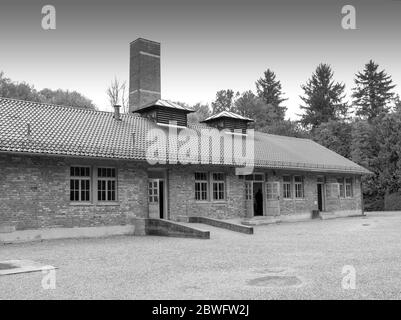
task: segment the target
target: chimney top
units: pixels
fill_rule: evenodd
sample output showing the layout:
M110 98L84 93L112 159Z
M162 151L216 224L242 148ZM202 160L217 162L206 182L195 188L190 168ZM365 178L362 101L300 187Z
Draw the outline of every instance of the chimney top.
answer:
M121 106L119 105L114 105L114 116L115 120L121 120L121 116L120 111Z
M156 101L161 98L160 55L160 43L142 38L138 38L130 43L130 60L129 83L129 112L135 112L139 109L148 104Z

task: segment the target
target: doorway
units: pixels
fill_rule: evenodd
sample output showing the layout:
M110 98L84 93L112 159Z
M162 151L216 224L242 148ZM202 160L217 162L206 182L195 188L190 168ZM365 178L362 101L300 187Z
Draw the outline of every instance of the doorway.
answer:
M254 211L254 216L263 216L263 183L259 182L254 182L253 185L253 195L254 203L253 201Z
M266 215L271 216L276 216L280 215L280 187L279 189L280 183L278 182L266 182L266 196L267 194L266 200L267 198L266 205Z
M167 188L168 180L167 171L162 169L153 168L148 170L148 206L149 218L160 219L168 219L168 192Z
M318 183L317 186L318 209L319 211L323 211L323 185L322 183Z
M164 182L163 180L159 180L159 199L160 197L159 206L159 213L160 219L164 219Z

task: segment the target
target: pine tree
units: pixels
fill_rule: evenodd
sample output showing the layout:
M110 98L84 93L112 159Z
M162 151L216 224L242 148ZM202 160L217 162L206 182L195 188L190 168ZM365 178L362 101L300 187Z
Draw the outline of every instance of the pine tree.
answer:
M276 74L268 68L264 73L263 77L256 81L257 94L264 102L268 107L268 116L271 122L279 121L284 120L285 115L287 108L281 104L288 99L283 98L282 87L280 81L276 79Z
M338 82L334 82L333 77L333 72L330 65L326 64L320 64L305 85L300 86L304 91L304 96L300 96L304 103L305 104L299 107L306 112L301 115L301 124L306 128L311 128L312 130L321 124L332 120L345 119L348 114L348 104L343 102L345 95L345 85Z
M365 66L363 72L358 72L354 81L356 85L353 89L352 97L354 98L353 103L356 109L356 115L369 120L369 121L381 115L388 113L390 109L390 103L394 97L394 93L390 91L396 86L392 84L391 76L387 75L384 70L378 71L379 65L372 60L370 60Z
M394 111L398 113L401 113L401 98L399 94L397 94L394 99Z

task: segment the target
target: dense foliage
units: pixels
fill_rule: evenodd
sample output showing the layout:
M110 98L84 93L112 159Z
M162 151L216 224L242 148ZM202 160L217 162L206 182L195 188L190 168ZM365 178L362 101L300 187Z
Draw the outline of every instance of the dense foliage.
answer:
M46 88L38 92L32 85L24 82L18 83L4 76L4 72L0 72L0 96L2 97L30 101L62 105L95 109L95 106L90 99L75 91L67 91L59 89L57 90L53 90Z

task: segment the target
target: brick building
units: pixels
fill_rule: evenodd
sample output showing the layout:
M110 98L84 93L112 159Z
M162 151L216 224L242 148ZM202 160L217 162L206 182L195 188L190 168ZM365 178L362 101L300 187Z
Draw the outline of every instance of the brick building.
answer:
M0 226L7 226L19 230L66 227L126 226L133 217L179 220L187 216L206 216L220 218L242 217L250 219L256 216L286 219L311 219L313 210L332 215L353 215L362 213L361 175L369 173L366 169L310 140L271 135L250 130L248 125L253 120L228 112L214 115L200 124L188 123L187 116L192 110L162 99L160 95L160 44L139 38L130 44L130 114L121 114L117 105L113 113L0 98ZM253 172L238 172L238 168L245 167L252 163ZM251 154L244 150L248 137L252 143ZM206 144L199 138L207 132ZM237 159L245 160L239 166Z

